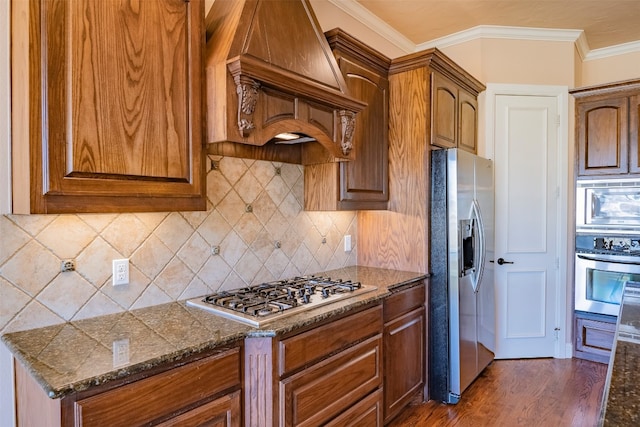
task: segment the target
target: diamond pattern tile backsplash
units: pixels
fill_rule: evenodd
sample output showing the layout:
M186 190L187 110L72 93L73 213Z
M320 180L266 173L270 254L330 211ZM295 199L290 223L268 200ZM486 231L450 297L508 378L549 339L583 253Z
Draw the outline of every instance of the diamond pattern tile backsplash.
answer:
M186 299L225 289L229 289L356 264L356 212L304 212L303 207L303 166L224 157L216 159L218 167L207 174L208 211L201 212L57 215L0 215L0 334ZM130 258L130 284L113 288L111 270L112 259ZM60 273L62 260L75 259L76 271ZM352 235L352 252L344 252L343 236Z

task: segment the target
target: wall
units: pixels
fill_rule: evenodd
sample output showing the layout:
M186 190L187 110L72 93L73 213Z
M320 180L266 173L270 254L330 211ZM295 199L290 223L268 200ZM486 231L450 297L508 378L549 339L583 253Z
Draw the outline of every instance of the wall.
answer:
M0 0L0 214L8 212L10 204L9 196L10 156L9 146L10 132L10 105L9 89L10 85L9 72L9 47L10 9L8 0ZM14 426L13 388L13 374L12 361L9 350L0 342L0 427ZM5 237L0 234L0 247L4 246ZM0 291L0 301L4 299L4 295ZM0 315L2 317L3 310L0 302Z
M10 25L9 4L9 0L0 0L0 214L9 212L10 206L10 197L8 192L10 179L10 153L9 149L10 131L10 82L9 61L10 43L8 31Z
M0 253L0 331L4 333L196 297L207 293L355 264L358 242L350 253L343 252L342 239L345 234L356 235L355 212L332 213L303 211L303 166L229 158L221 158L218 169L207 174L208 212L192 212L73 215L8 215L0 217L0 234L3 238ZM129 285L114 288L111 283L111 260L129 257L131 264ZM60 266L63 259L76 259L76 271L61 273ZM213 246L220 246L220 255L211 254ZM253 212L244 211L247 204L252 204ZM282 244L280 248L275 247L276 240ZM280 167L281 173L276 174L276 166Z
M630 53L598 59L589 59L583 62L581 80L576 82L576 87L585 86L590 86L599 84L640 78L640 52Z

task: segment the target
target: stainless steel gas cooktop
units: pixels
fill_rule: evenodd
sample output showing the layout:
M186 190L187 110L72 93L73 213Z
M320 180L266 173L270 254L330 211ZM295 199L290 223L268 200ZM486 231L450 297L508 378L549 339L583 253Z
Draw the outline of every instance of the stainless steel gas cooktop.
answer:
M303 276L284 280L280 280L228 291L224 291L203 297L187 300L187 305L202 308L219 315L257 327L289 315L375 290L375 287L363 285L359 282L338 279L334 280L324 276Z

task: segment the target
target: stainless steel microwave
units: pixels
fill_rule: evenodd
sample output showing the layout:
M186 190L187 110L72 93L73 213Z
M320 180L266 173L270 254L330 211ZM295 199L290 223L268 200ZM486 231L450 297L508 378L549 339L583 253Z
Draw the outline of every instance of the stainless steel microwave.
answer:
M609 233L640 234L640 181L617 179L615 180L600 180L578 181L576 191L576 231L583 232L605 231Z

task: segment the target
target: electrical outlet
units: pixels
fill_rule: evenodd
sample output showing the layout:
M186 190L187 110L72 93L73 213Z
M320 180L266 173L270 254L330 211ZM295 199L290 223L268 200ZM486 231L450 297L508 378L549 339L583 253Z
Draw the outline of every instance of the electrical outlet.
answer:
M114 341L112 346L113 360L113 366L116 367L122 366L130 363L129 338Z
M112 267L113 276L112 280L113 286L124 285L129 284L129 259L117 259L113 260Z
M345 252L349 252L352 250L352 246L351 235L345 235L344 238L344 250Z

